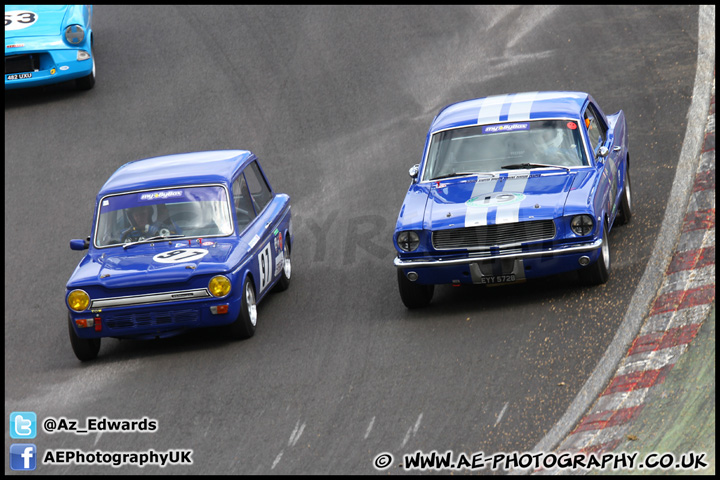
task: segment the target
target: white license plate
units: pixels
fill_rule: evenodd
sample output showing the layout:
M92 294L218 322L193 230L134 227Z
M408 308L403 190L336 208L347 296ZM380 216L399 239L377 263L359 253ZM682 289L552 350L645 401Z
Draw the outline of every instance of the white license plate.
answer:
M12 80L25 79L32 78L32 73L24 73L20 74L14 74L6 76L7 80Z
M483 284L492 285L506 283L511 283L516 281L516 274L510 274L508 275L482 276L479 280L478 284Z

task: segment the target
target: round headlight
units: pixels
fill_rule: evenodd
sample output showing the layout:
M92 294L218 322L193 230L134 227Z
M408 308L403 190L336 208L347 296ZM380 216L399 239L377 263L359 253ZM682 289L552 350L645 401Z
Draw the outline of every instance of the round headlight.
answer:
M413 251L417 249L419 245L419 237L417 233L413 231L403 231L398 234L397 241L399 247L404 251L409 252Z
M67 298L67 302L70 309L74 311L79 312L86 310L90 303L90 299L88 295L85 291L81 290L74 290L70 292Z
M85 34L83 28L79 25L69 25L65 30L65 37L68 43L72 45L79 45L84 39Z
M211 294L216 297L223 297L229 294L231 287L231 282L227 277L223 276L214 276L210 281L208 287Z
M579 215L572 218L571 223L571 228L573 232L577 235L582 236L588 235L592 230L594 225L593 218L588 215Z

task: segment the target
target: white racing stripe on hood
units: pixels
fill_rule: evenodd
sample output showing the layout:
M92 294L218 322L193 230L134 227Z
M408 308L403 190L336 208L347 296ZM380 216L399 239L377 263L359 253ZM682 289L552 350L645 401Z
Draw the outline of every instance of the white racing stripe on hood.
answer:
M491 207L472 206L468 205L466 209L465 222L465 227L478 226L487 225L487 213ZM471 200L484 194L490 194L494 192L499 178L495 177L490 179L481 179L475 184L471 196Z
M520 200L508 205L499 206L496 213L495 224L513 223L518 222L521 200ZM529 176L527 174L505 179L502 191L504 192L523 193L527 184Z

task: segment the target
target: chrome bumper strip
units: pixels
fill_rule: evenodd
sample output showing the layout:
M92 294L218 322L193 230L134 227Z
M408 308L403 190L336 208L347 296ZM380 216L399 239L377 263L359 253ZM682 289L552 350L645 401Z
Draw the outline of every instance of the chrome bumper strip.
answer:
M169 302L174 302L190 300L194 300L212 297L207 288L199 289L141 295L128 296L96 299L91 301L90 310L95 309L121 307L144 305Z
M403 260L396 256L393 262L396 268L415 268L445 266L470 264L486 260L509 259L520 259L545 256L554 255L560 255L572 253L578 253L595 250L602 246L603 240L599 239L591 243L554 249L550 249L539 251L516 253L511 253L481 256L470 256L462 258L443 260L442 259L428 260L421 259L417 260Z

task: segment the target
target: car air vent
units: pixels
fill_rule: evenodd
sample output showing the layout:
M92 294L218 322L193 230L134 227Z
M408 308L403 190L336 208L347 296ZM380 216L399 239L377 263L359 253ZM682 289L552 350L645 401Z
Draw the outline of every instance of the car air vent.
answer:
M28 54L8 56L5 57L5 74L9 74L31 72L39 70L40 60L38 55Z

